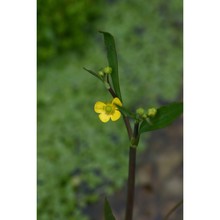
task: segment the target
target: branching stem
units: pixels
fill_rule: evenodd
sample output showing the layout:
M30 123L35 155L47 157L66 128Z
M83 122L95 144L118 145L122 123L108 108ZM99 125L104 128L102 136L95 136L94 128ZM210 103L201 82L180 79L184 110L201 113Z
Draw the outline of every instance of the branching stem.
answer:
M125 216L125 220L132 220L133 214L134 199L135 189L135 178L136 158L136 150L139 140L139 122L136 121L134 125L134 131L132 131L131 125L129 119L129 118L124 115L123 114L123 119L126 127L129 139L131 143L131 145L129 149L129 162L128 177L127 190L126 209ZM108 90L114 99L117 96L111 86L108 77L107 80L108 84L109 82L110 87Z

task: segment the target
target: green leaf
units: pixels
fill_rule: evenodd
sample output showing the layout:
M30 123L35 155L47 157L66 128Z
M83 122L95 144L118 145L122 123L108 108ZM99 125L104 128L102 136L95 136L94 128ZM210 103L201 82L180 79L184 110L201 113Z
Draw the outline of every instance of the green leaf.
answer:
M109 203L107 199L108 198L105 198L104 209L105 220L116 220L112 213L112 211Z
M107 52L107 56L109 65L112 69L111 77L113 85L114 90L119 99L122 101L122 97L121 96L119 80L118 73L118 63L116 50L114 38L110 33L106 32L99 31L104 35L104 40Z
M103 81L99 75L93 71L88 69L84 67L82 68L87 71L102 81Z
M143 121L140 126L140 133L156 130L162 128L163 128L169 125L178 117L182 114L183 110L183 103L173 103L166 106L160 107L162 108L157 109L157 112L155 116L156 117L150 118L150 123L146 121Z

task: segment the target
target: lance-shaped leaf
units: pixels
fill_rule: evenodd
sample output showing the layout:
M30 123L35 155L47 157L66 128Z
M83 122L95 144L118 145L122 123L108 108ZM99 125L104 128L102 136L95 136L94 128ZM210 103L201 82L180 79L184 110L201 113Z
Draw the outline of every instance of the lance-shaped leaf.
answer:
M122 97L121 96L119 80L118 71L118 63L116 50L114 38L110 33L106 32L99 31L104 35L104 40L107 52L107 56L109 65L112 69L111 77L113 85L114 90L119 99L122 101Z
M104 212L105 220L116 220L112 213L112 211L108 201L106 197L105 199L104 208Z
M182 114L183 110L183 103L173 103L166 106L160 107L162 108L157 109L157 112L155 116L156 117L150 118L150 123L147 121L143 121L140 126L140 133L151 131L166 127L171 124L174 120Z

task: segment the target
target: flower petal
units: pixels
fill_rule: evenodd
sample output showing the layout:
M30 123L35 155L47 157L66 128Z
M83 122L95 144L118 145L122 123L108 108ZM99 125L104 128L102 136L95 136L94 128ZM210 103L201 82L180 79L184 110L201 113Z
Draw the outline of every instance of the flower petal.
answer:
M119 105L117 106L122 106L122 104L119 98L117 97L112 100L112 104Z
M104 107L107 105L104 103L99 101L95 103L94 107L94 111L97 113L103 113L104 111Z
M110 117L111 116L104 113L100 113L102 114L99 114L99 119L103 122L105 123L109 121Z
M119 119L121 115L120 111L116 110L115 110L114 114L113 114L110 116L112 121L115 121Z

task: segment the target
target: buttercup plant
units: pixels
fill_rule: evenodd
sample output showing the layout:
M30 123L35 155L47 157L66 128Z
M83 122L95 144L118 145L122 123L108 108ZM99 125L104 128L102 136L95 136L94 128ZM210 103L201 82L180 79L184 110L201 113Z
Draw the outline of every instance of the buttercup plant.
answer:
M120 86L118 74L118 63L116 50L114 38L110 33L106 32L100 32L104 35L104 40L107 52L108 66L96 72L85 68L84 69L100 80L104 85L107 90L111 95L113 99L108 102L97 101L94 106L94 111L99 114L98 116L101 122L106 123L111 120L112 121L116 121L123 117L124 123L127 130L129 140L130 144L129 149L129 162L128 173L127 192L126 207L125 216L125 220L132 220L133 214L135 179L136 153L140 137L143 132L148 132L166 127L171 124L174 120L182 114L183 110L183 103L179 102L173 103L159 108L151 107L145 110L143 107L137 108L135 112L131 112L129 109L125 108L122 98L120 90ZM105 220L116 220L113 214L110 206L107 199L105 199L104 212ZM169 215L176 209L174 208L166 215L166 219L168 219Z

